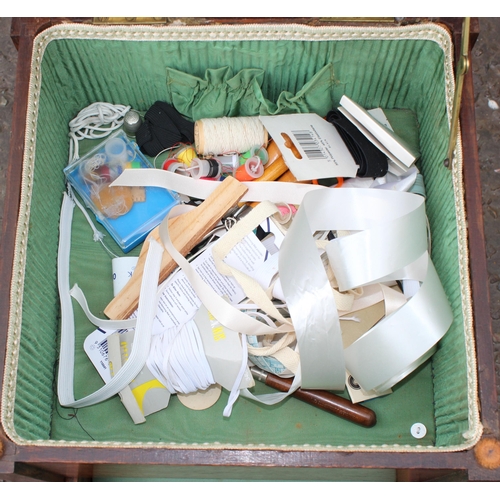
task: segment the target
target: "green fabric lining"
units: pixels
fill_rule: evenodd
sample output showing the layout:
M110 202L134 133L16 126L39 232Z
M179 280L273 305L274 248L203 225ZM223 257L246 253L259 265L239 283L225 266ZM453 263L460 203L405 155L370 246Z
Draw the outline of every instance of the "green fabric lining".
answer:
M462 432L468 429L467 379L463 333L453 192L450 172L441 166L446 149L448 125L444 100L443 53L435 42L418 40L266 41L134 41L63 39L49 42L42 60L42 88L37 126L35 175L26 268L21 346L17 379L15 418L16 431L23 439L46 439L89 440L75 419L66 420L69 409L60 409L63 419L52 409L54 372L58 346L58 307L56 268L59 213L64 181L62 171L68 159L68 122L83 108L96 100L130 105L144 112L155 100L166 100L185 108L181 111L196 120L206 114L246 114L313 111L320 114L336 105L344 93L367 108L383 106L400 134L419 142L422 155L419 161L428 194L427 209L433 236L433 259L454 310L455 321L432 361L432 374L429 362L396 388L393 395L366 403L378 412L379 422L374 429L361 429L290 398L276 408L267 408L245 400L239 400L229 421L222 418L223 397L213 409L199 413L187 411L174 399L170 408L148 418L146 425L134 426L116 398L96 406L78 410L78 419L90 434L99 440L170 442L206 442L301 445L354 445L410 444L445 446L463 443ZM75 212L74 251L72 255L72 275L87 295L92 311L99 316L111 297L111 284L93 292L96 279L109 271L109 257L93 239L88 226ZM92 328L76 305L77 335L76 398L95 390L102 382L80 347ZM408 434L409 426L417 420L426 424L429 436L417 443ZM117 252L111 237L105 242ZM412 130L406 127L411 116ZM188 95L179 89L188 87Z
M313 112L323 116L331 109L331 99L325 99L325 95L329 96L332 90L333 80L333 67L330 63L323 68L295 94L287 91L281 92L275 104L264 97L261 88L264 71L260 69L244 69L233 75L233 71L228 67L206 70L204 79L167 67L167 100L182 114L194 121L204 118L216 118L226 116L247 116Z

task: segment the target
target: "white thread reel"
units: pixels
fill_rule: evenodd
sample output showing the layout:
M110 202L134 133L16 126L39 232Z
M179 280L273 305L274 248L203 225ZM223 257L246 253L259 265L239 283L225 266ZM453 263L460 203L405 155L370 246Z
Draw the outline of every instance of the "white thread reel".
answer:
M268 134L262 123L258 117L222 117L220 118L206 119L196 120L194 128L194 136L197 153L202 156L217 155L223 154L229 151L236 151L240 153L247 151L256 144L267 144L268 140Z
M220 161L214 158L209 159L205 160L197 158L193 158L190 166L189 171L191 175L194 179L206 178L215 179L215 180L219 179L221 174L222 168Z

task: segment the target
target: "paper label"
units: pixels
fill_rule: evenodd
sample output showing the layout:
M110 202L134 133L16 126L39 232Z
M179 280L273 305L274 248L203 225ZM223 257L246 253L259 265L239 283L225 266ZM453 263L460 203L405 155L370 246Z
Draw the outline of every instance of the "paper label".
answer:
M261 121L279 148L288 167L299 181L338 177L355 177L359 167L355 162L345 143L334 126L315 113L296 114L267 116L259 116Z

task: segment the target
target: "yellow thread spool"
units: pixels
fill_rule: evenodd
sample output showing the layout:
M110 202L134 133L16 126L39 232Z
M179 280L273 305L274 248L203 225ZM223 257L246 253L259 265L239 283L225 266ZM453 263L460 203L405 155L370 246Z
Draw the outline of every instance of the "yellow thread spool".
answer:
M197 155L195 149L191 146L186 146L178 152L175 156L177 159L189 167L191 165L191 161L195 158L197 158Z

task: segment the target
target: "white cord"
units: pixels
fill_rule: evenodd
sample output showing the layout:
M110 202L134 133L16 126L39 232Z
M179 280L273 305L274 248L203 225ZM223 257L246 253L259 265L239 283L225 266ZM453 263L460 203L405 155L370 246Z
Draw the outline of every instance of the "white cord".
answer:
M104 234L96 228L90 217L87 212L83 206L74 194L70 184L67 185L68 191L69 196L80 210L85 217L93 232L93 241L99 241L108 254L113 258L118 258L118 256L111 251L105 244L103 240L104 238Z
M70 149L69 154L69 164L79 159L79 152L78 141L85 139L99 139L107 136L122 125L125 114L132 108L130 106L120 105L115 105L104 102L96 102L81 110L75 118L69 122Z

